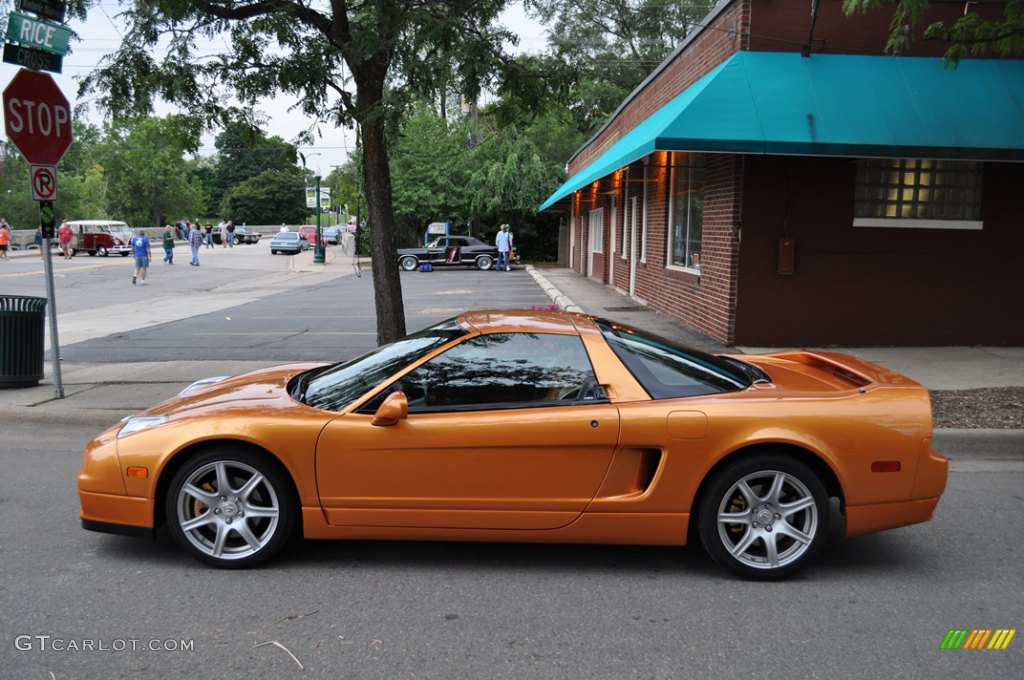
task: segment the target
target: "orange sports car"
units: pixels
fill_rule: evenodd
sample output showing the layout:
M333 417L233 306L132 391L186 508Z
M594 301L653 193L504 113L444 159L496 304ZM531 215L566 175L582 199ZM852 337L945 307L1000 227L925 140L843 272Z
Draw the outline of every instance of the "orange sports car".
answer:
M742 576L758 579L782 578L811 561L827 542L831 498L837 498L849 536L930 520L947 480L947 460L933 449L929 396L919 384L877 365L837 353L796 351L764 355L711 355L603 318L557 312L483 311L466 313L347 362L333 365L292 365L195 383L170 400L117 423L88 444L78 479L82 525L90 530L149 535L166 522L174 539L197 559L217 567L247 567L269 559L295 535L319 539L385 539L683 545L696 535L715 561Z

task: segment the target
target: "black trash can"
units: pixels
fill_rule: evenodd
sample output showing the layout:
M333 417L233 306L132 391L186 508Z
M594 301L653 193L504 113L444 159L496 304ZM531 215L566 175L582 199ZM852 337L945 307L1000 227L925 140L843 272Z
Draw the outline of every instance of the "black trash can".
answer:
M32 386L39 383L44 378L44 346L46 298L5 295L0 297L0 388Z

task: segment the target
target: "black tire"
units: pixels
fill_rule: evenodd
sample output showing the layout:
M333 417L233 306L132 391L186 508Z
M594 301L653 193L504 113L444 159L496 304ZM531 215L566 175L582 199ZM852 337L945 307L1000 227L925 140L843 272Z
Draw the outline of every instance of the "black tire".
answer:
M697 522L700 538L706 550L715 562L741 576L756 580L775 580L788 576L815 559L827 542L829 527L829 507L827 493L821 480L807 466L791 457L777 453L760 453L739 459L724 466L709 479L698 508Z
M92 257L96 255L96 251L94 250L90 250L92 251L87 251L90 257Z
M416 257L408 255L401 258L399 262L401 269L408 271L414 271L418 265L418 261Z
M120 253L122 257L126 257L130 254L127 252L122 252Z
M176 542L199 561L218 568L244 568L254 566L271 558L289 541L295 527L298 503L286 472L268 454L228 445L198 455L187 461L172 477L164 502L168 526Z
M479 270L488 270L492 268L493 264L493 260L489 255L484 255L476 258L476 265Z
M272 255L276 255L277 253L277 251L273 249L270 250L272 251L270 251Z
M108 252L107 247L101 245L97 247L97 255L98 255L102 257L107 257L109 253Z

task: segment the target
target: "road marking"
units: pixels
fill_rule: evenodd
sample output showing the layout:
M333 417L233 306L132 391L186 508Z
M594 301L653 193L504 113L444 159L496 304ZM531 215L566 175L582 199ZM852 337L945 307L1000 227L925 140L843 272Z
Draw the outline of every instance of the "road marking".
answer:
M110 265L106 263L98 263L100 264L85 265L59 268L59 271L55 266L54 271L55 275L71 271L78 271L98 268L107 266L112 266L112 262ZM4 274L0 275L0 278L6 278L26 276L40 275L45 273L45 270L41 270L37 271L32 271Z
M981 472L1001 472L1024 473L1024 461L1002 460L1004 461L988 460L952 460L950 463L950 472L968 472L972 473Z

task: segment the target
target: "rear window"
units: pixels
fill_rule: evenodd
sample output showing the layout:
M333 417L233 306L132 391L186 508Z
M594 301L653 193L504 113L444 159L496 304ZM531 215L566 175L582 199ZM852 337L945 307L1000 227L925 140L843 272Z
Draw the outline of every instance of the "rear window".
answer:
M667 399L741 390L750 386L752 380L736 366L719 357L687 347L665 338L625 325L598 318L597 323L614 352L653 399Z

